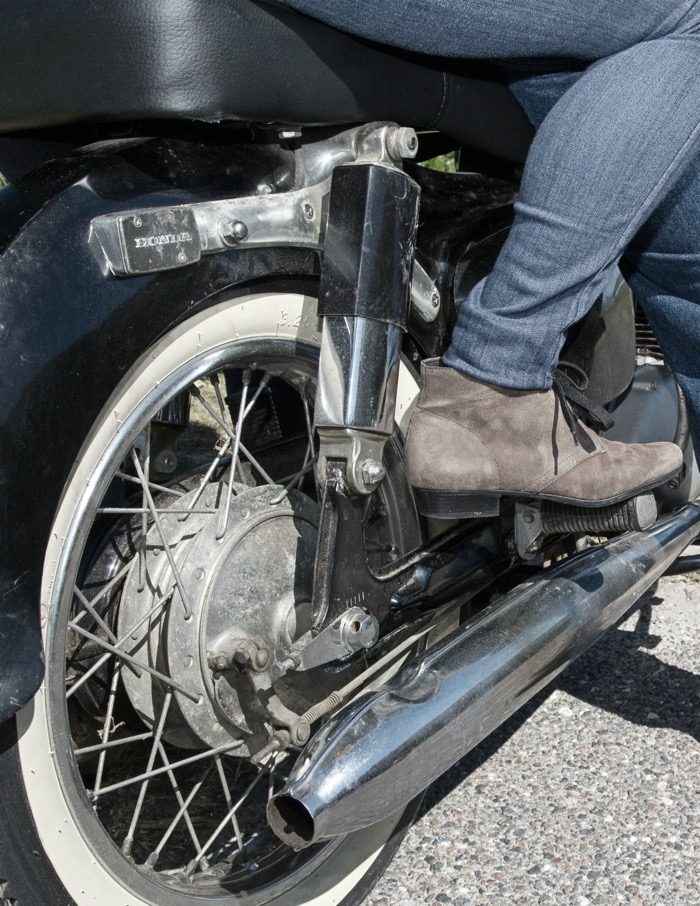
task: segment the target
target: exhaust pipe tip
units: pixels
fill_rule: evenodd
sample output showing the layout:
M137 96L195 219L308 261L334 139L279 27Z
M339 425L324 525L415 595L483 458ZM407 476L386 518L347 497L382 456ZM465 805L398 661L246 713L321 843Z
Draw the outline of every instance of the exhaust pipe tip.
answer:
M270 827L278 838L297 852L315 843L316 826L313 817L306 807L299 800L288 794L280 793L269 801L267 808L267 816Z

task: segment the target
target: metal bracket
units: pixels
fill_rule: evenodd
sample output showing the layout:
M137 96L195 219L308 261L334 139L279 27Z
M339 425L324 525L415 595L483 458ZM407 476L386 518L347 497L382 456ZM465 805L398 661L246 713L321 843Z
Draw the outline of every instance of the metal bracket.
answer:
M300 640L300 644L284 659L272 665L271 674L273 681L279 678L289 670L305 671L340 660L359 651L372 648L379 638L379 622L374 616L361 608L351 607L315 636Z
M515 505L515 514L514 521L516 546L518 554L522 559L529 560L536 556L539 551L546 536L543 527L540 505L524 503L519 501Z
M237 248L285 247L323 249L327 204L333 170L342 165L375 163L397 170L401 157L414 157L419 146L415 132L389 123L375 123L344 131L326 140L301 145L294 153L293 172L261 184L256 195L176 206L140 209L99 216L92 220L88 239L90 247L106 273L118 277L136 276L186 266L200 260L201 256ZM440 297L435 285L425 270L416 262L413 267L411 301L420 318L428 323L436 319L440 306ZM275 186L288 184L289 191L276 191Z
M350 494L346 483L344 464L339 462L329 462L329 476L326 481L321 508L312 601L313 627L318 630L325 628L352 607L361 607L381 621L389 614L391 590L371 574L365 553L363 519L368 498Z

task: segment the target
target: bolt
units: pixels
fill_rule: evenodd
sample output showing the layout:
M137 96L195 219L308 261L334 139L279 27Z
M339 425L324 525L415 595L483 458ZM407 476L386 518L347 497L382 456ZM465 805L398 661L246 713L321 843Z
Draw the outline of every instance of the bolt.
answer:
M136 228L140 228L142 225L142 219L138 216L134 216L133 219L133 226Z
M396 161L406 158L415 158L418 148L418 139L415 131L411 128L399 127L393 127L386 132L386 146L389 156Z
M229 659L225 654L218 652L208 652L208 662L210 669L216 672L222 672L228 669L230 665Z
M178 262L183 264L187 262L187 256L185 251L183 250L182 250L178 253L177 258Z
M439 308L440 304L440 297L438 291L434 290L431 294L430 300L431 306L435 309Z
M251 656L250 651L246 648L239 648L234 655L234 659L236 663L242 666L246 666L250 664L251 660Z
M308 202L303 203L303 212L306 219L310 221L313 220L315 214L313 206Z
M205 571L202 567L198 567L195 571L195 577L199 582L203 579L205 575Z
M258 195L263 195L272 194L274 190L270 184L266 183L262 183L257 186L256 191Z
M237 646L233 656L234 661L241 666L245 667L249 667L255 670L264 670L270 659L270 653L267 648L252 640L248 639L243 639L236 643Z
M220 230L223 241L230 246L234 246L246 239L248 235L248 227L241 221L235 220L233 221L227 221L222 224Z
M365 459L360 467L360 474L365 484L372 487L378 485L386 477L386 471L382 463L376 460L370 459Z
M294 744L303 745L307 742L310 737L311 732L311 728L308 720L301 718L291 730L291 739Z
M535 518L533 513L529 512L525 512L522 516L524 522L529 524L533 523Z
M288 656L272 664L269 671L271 679L275 681L280 679L288 672L295 669L298 665L299 661L298 656Z
M290 739L290 735L288 731L281 729L275 731L267 744L259 751L253 755L252 760L253 764L259 764L272 753L285 749L289 743Z

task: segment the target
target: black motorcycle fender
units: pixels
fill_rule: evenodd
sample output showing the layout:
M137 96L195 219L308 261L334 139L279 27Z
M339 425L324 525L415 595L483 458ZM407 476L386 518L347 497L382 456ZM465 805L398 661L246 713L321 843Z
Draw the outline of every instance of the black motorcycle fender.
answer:
M281 276L307 280L318 273L318 254L308 249L233 250L201 259L199 263L168 272L121 279L107 276L88 245L90 221L98 215L118 211L254 194L257 183L287 161L283 149L237 144L218 148L173 139L119 142L108 147L75 153L46 165L0 192L0 617L0 723L29 701L42 681L44 668L41 635L40 588L46 545L62 491L86 436L117 384L142 353L175 324L199 308L211 304L233 287Z

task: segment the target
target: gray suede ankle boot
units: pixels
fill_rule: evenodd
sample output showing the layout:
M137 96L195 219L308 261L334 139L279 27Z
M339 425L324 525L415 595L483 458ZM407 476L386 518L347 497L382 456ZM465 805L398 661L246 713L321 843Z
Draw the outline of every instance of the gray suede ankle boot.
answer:
M682 468L682 451L673 443L627 444L605 440L566 412L556 391L519 391L482 383L440 363L438 359L425 361L422 366L423 384L409 428L406 451L408 479L415 489L418 506L425 515L447 518L497 515L501 497L526 497L594 507L619 502L660 485L674 477Z

